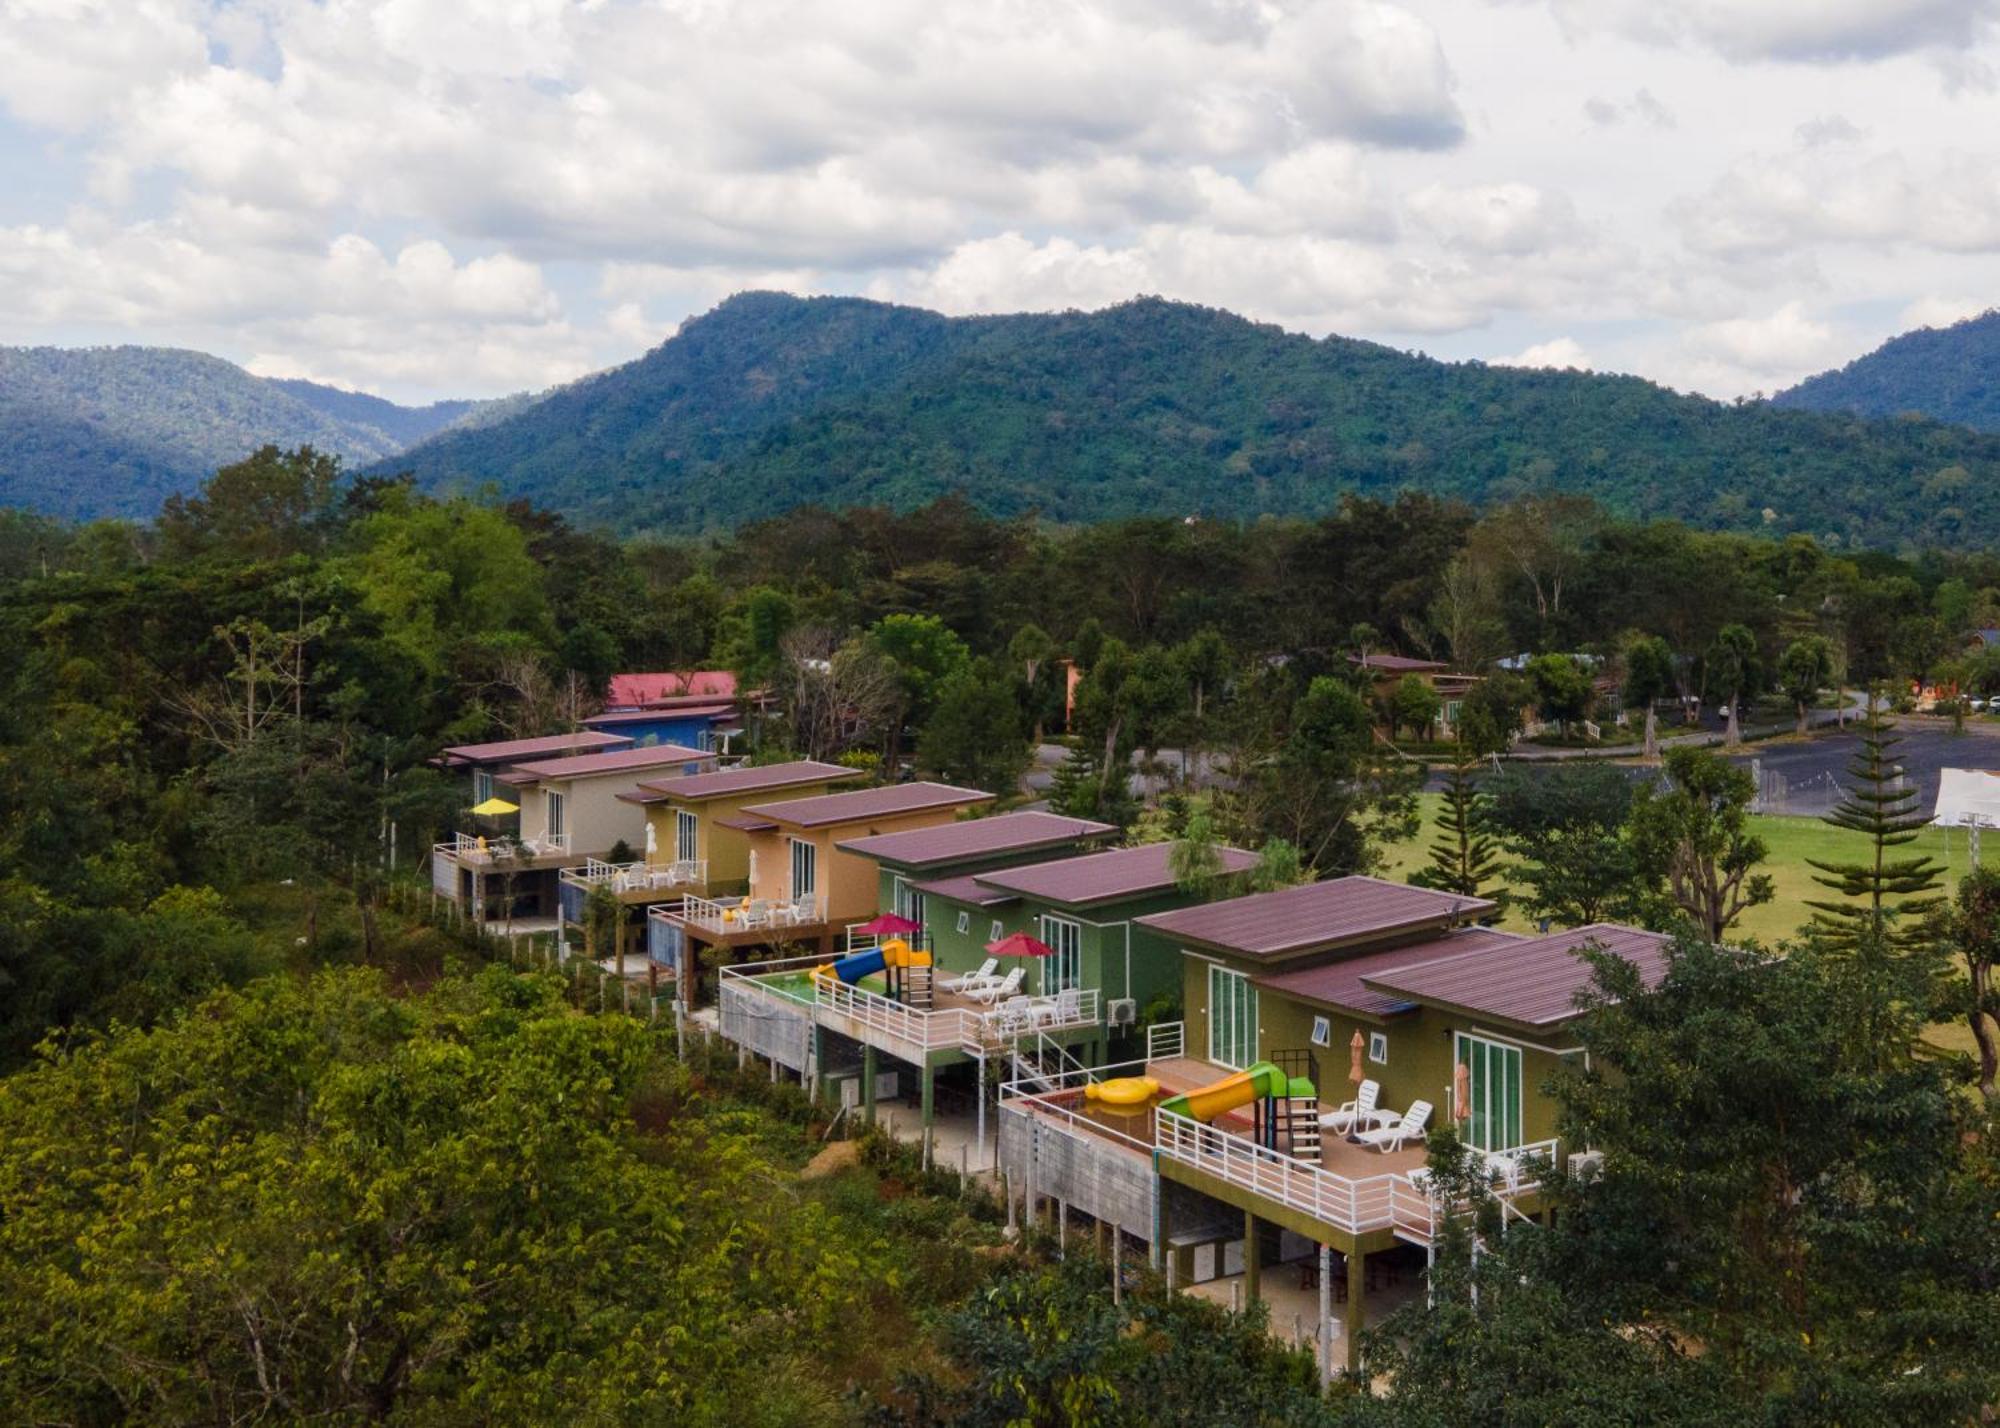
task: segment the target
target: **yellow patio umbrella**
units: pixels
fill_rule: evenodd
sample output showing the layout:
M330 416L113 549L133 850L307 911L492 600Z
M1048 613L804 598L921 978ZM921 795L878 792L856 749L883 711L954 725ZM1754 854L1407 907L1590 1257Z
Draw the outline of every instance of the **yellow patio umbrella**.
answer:
M520 806L497 796L493 796L472 807L470 813L479 816L501 816L518 812Z

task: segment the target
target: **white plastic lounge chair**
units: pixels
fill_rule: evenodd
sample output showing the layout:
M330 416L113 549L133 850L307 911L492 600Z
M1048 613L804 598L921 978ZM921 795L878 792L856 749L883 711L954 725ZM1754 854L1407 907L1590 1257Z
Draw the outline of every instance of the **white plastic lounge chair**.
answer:
M1065 989L1054 996L1037 999L1032 1005L1033 1019L1036 1025L1062 1025L1082 1020L1081 995L1079 989Z
M1342 1135L1395 1118L1393 1113L1378 1110L1380 1084L1372 1079L1365 1079L1360 1084L1356 1098L1320 1116L1320 1127Z
M787 907L789 918L794 925L808 924L819 920L817 896L809 894L794 899Z
M1517 1191L1521 1185L1524 1167L1518 1155L1495 1152L1484 1152L1484 1164L1488 1178L1498 1182L1503 1189L1509 1192Z
M766 899L753 899L744 904L738 918L738 926L745 928L757 928L770 925L772 920L772 904Z
M988 957L978 969L964 974L943 979L940 983L941 988L948 992L969 994L972 988L998 980L995 974L1000 960L996 957Z
M1010 970L1005 977L999 981L972 988L966 994L984 1005L996 1005L1005 998L1012 997L1017 993L1025 975L1025 969L1017 967Z
M1018 995L1007 998L997 1011L988 1014L988 1018L1002 1035L1010 1035L1029 1028L1033 1023L1033 1013L1030 997Z
M1433 1109L1429 1102L1420 1100L1413 1103L1409 1110L1391 1124L1358 1133L1357 1139L1364 1144L1372 1145L1385 1153L1401 1150L1408 1140L1425 1140L1426 1126Z

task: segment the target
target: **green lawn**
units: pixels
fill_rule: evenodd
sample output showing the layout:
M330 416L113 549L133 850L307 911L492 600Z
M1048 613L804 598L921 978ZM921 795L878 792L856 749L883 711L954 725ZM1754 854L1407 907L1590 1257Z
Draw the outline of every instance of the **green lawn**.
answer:
M1762 868L1774 878L1775 899L1745 913L1732 930L1770 945L1792 936L1810 916L1807 900L1830 892L1812 881L1814 871L1806 860L1845 861L1865 858L1869 843L1862 835L1835 828L1815 818L1751 815L1750 821L1770 851ZM1441 794L1421 794L1423 826L1417 838L1386 847L1387 876L1402 881L1428 860L1428 849L1440 834L1434 823L1444 800ZM1969 850L1965 834L1929 828L1903 850L1906 856L1922 851L1946 865L1948 887L1953 887L1969 867ZM1961 1021L1933 1026L1927 1038L1943 1049L1973 1053L1975 1047L1969 1030ZM1981 863L1988 868L2000 867L2000 835L1983 840ZM1533 922L1518 911L1511 911L1501 925L1516 931L1533 931Z

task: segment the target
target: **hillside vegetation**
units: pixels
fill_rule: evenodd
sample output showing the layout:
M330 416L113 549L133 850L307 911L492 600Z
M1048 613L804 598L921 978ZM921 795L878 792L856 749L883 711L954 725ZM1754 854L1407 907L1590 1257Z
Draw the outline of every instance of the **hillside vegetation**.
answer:
M1984 432L2000 431L2000 311L1989 311L1979 316L1944 328L1925 328L1895 337L1871 353L1843 367L1813 377L1771 399L1778 407L1825 412L1842 412L1874 417L1913 415L1968 426Z
M1346 338L1309 339L1214 310L1146 298L1102 312L957 318L857 299L750 293L731 299L640 360L576 384L485 430L448 434L384 465L441 486L497 482L502 491L625 531L723 527L800 504L912 506L959 491L990 512L1083 521L1130 515L1320 514L1347 492L1382 494L1412 488L1479 501L1550 487L1591 496L1625 515L1676 517L1709 527L1809 532L1841 543L1969 545L2000 533L2000 440L1930 423L1880 422L1681 396L1637 378L1445 363Z
M0 503L82 520L102 516L151 517L169 494L190 492L209 474L263 446L312 446L358 466L387 457L457 421L473 419L490 404L459 401L414 408L314 383L259 378L222 359L186 349L126 347L80 349L0 348Z

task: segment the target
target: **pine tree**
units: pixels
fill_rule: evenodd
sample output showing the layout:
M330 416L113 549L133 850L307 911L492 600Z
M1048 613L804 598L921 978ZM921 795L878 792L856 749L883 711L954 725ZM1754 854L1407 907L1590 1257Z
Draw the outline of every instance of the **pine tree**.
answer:
M1048 797L1050 807L1055 811L1073 816L1088 816L1096 810L1095 760L1079 745L1070 750L1053 775Z
M1469 750L1462 748L1452 767L1439 820L1441 836L1431 847L1430 863L1411 878L1417 885L1474 897L1489 897L1486 887L1500 872L1498 843L1483 831L1473 775L1477 765Z
M1872 699L1861 729L1861 749L1848 768L1855 782L1824 821L1862 834L1870 840L1871 852L1867 862L1843 863L1807 860L1824 874L1814 881L1837 892L1844 901L1810 901L1815 913L1811 926L1831 948L1853 952L1872 945L1887 951L1911 951L1926 939L1922 922L1939 907L1943 868L1927 855L1892 859L1891 850L1911 843L1929 823L1913 787L1899 786L1905 772L1894 752L1900 741Z

